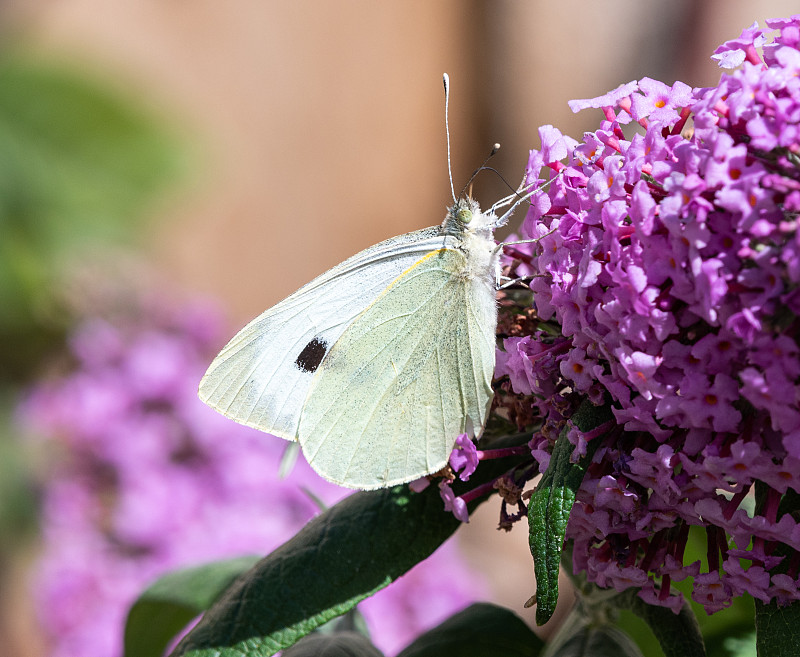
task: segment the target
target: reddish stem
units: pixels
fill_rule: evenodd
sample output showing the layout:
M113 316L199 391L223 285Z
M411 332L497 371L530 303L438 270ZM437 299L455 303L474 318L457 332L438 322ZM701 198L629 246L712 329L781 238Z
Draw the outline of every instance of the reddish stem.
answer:
M487 460L508 457L506 456L527 455L531 452L527 446L517 446L515 447L502 448L486 450L477 450L477 455L479 460Z
M671 583L671 579L669 575L663 575L661 581L661 588L659 594L659 600L663 601L667 599L670 593Z
M718 540L718 532L716 527L711 526L706 527L707 541L707 557L709 572L719 572L720 562L719 558L720 548Z
M675 549L673 555L678 562L683 563L684 553L688 538L689 526L686 522L682 522L680 528L677 539L675 542Z
M616 425L616 423L614 420L610 420L589 431L582 434L584 439L588 442L597 437L603 435Z
M735 494L727 504L722 516L727 520L731 519L735 512L739 507L742 501L750 490L750 485L744 486L742 490Z
M746 60L753 64L760 65L764 71L766 70L766 66L759 56L758 52L753 44L749 44L745 49L746 56Z
M490 493L492 493L496 479L478 486L459 496L462 500L466 503Z
M671 131L672 135L678 134L682 131L691 113L690 107L684 107L681 111L679 119L673 127Z

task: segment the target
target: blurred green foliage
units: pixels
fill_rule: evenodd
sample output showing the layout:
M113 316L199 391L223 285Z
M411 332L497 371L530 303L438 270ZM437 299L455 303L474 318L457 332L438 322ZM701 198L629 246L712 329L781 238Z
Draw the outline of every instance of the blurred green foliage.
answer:
M62 336L70 320L57 301L58 280L69 257L77 248L110 240L130 239L147 214L148 207L174 178L180 167L178 141L162 122L144 110L140 102L63 65L54 65L37 59L0 53L0 346L0 386L24 382L53 344Z
M134 241L157 197L176 181L183 159L183 145L164 119L145 109L140 99L67 65L0 51L0 465L0 571L4 552L21 544L35 525L36 497L30 472L32 461L11 420L21 387L31 382L49 356L61 353L72 318L60 290L66 268L91 250L113 242Z

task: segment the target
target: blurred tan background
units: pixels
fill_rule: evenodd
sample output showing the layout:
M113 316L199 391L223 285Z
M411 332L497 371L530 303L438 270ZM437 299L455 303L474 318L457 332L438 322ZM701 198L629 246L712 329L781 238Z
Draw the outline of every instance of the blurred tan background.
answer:
M633 0L537 2L427 1L394 2L346 1L334 2L239 0L229 3L177 0L36 0L13 3L5 13L16 37L49 54L72 60L136 93L168 115L199 144L193 185L183 188L154 224L149 247L154 259L184 285L224 298L236 319L247 319L351 254L386 237L440 222L449 199L443 119L442 72L449 72L452 81L451 122L454 184L461 187L497 141L503 145L493 164L513 185L521 179L529 149L538 146L537 126L549 122L578 137L598 119L589 112L573 116L566 100L599 95L625 81L644 76L702 86L716 83L719 73L708 54L724 39L734 37L754 20L789 14L797 4L789 1L666 2ZM485 206L507 191L490 173L476 182L476 196Z
M358 0L332 2L244 0L223 3L206 0L15 0L0 4L3 41L47 57L62 60L136 97L167 120L192 148L189 172L153 211L145 243L146 257L178 287L221 299L237 326L351 254L386 237L440 222L450 198L445 148L442 72L449 72L452 85L450 111L454 185L459 189L497 141L503 145L493 164L513 186L522 178L529 148L538 147L537 126L549 123L576 137L596 125L598 115L570 113L567 100L595 96L632 79L647 76L671 82L678 78L696 87L716 84L720 72L708 57L716 46L753 22L796 12L796 2L740 0L665 3L656 0L542 1L416 0L385 2ZM494 533L497 505L491 504L461 533L465 549L476 565L489 563L497 600L532 618L521 606L534 589L523 527L499 538ZM16 619L11 625L25 640L0 640L0 654L15 654L25 644L30 655L40 654L26 606L5 601L2 607ZM486 173L475 182L475 196L485 206L508 192L500 180Z

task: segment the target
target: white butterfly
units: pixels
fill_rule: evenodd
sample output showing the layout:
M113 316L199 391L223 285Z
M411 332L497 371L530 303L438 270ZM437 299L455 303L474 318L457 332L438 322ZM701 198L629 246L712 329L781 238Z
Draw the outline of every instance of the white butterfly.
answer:
M307 461L324 479L349 488L375 489L411 481L444 468L458 436L465 432L479 437L485 426L493 394L491 384L495 362L496 286L499 279L499 248L492 235L526 196L519 196L504 216L497 218L495 209L512 203L514 196L504 199L484 214L472 198L454 199L441 225L395 237L368 248L326 272L249 323L220 352L200 382L199 395L206 404L235 421L290 440L298 440Z

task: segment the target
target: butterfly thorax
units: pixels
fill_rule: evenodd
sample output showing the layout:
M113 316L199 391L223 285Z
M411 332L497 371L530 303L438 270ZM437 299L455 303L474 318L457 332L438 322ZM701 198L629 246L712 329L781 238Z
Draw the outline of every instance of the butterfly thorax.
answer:
M465 279L484 282L493 288L499 275L499 259L493 235L497 220L493 213L482 213L477 202L470 198L461 198L450 208L441 226L441 234L454 236L458 241L457 248L466 255L465 267L461 274Z

